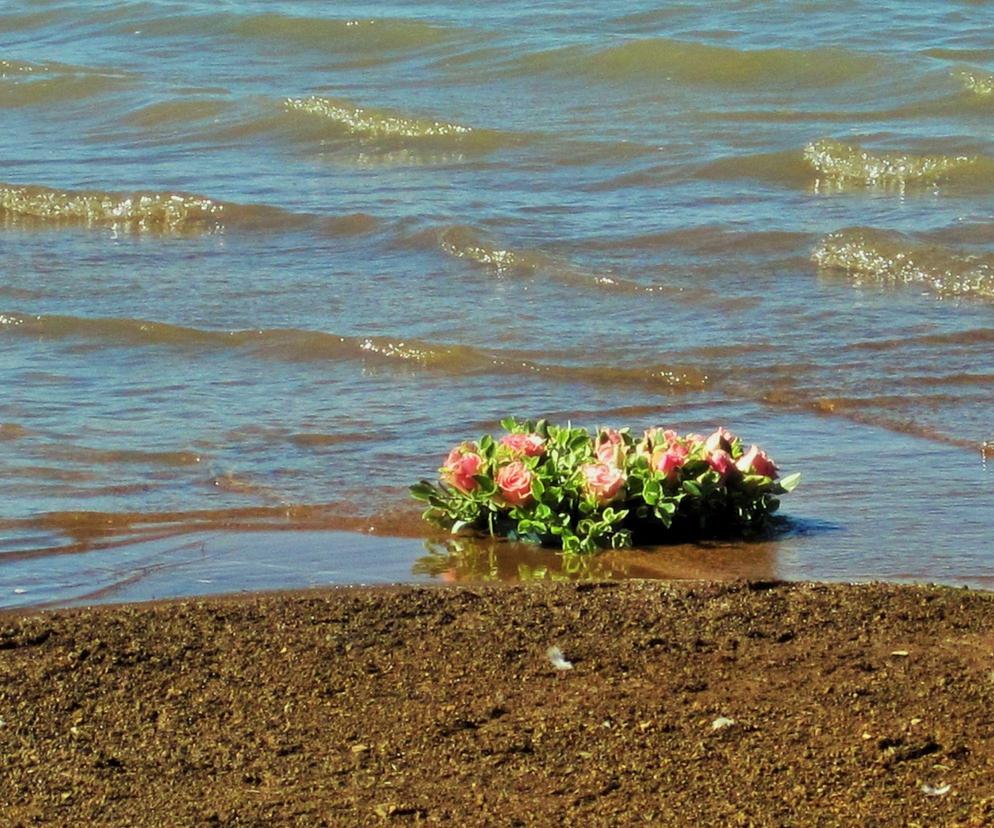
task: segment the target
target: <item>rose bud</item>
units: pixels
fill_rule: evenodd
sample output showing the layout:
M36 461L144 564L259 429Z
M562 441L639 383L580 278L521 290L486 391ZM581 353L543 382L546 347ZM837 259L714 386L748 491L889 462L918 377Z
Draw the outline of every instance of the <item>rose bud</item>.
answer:
M532 485L533 475L530 469L520 460L515 460L500 468L496 476L495 481L504 500L512 506L524 506L532 502Z
M595 455L601 463L612 465L619 468L623 467L626 453L626 448L622 435L616 429L602 429L598 435L595 450Z
M478 484L474 476L479 473L483 466L483 459L476 452L477 448L475 444L464 444L452 449L440 471L442 479L447 483L463 493L469 493L475 490Z
M719 449L711 452L708 456L707 461L710 467L717 472L723 481L733 474L738 472L734 461L731 456L727 451Z
M733 444L737 438L733 433L722 427L718 427L705 441L705 448L709 453L719 450L730 452Z
M736 463L737 468L744 473L749 474L754 474L776 479L778 475L778 468L769 456L755 445L752 445L748 452L741 457Z
M687 455L687 450L681 446L677 445L667 450L657 449L652 458L652 468L657 472L671 479L675 477L676 471L684 465Z
M616 499L620 493L626 481L625 474L618 468L611 464L601 462L587 464L581 467L586 491L601 505L605 505Z
M513 433L505 435L501 438L500 443L510 449L513 453L529 457L539 456L545 452L545 442L543 438L536 434Z

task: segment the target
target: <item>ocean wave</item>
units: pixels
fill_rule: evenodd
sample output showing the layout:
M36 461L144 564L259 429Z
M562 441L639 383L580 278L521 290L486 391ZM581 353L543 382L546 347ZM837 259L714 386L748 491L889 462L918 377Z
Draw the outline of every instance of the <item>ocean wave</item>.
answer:
M5 59L0 61L0 108L17 108L83 101L99 96L119 91L135 84L138 79L132 73L104 68L72 65L55 62L39 63Z
M980 441L948 432L949 422L935 423L924 422L906 414L908 394L901 394L876 404L873 400L858 398L828 397L799 401L797 407L824 416L837 417L847 421L900 434L905 434L968 451L984 451L984 444ZM937 401L936 397L929 395L921 401L935 405ZM949 398L951 404L959 400Z
M880 67L880 60L871 55L838 48L794 49L783 48L745 49L661 37L635 40L600 49L572 46L532 54L509 63L514 74L529 74L546 72L579 73L597 80L614 81L625 80L674 81L691 85L717 86L732 89L751 89L801 85L813 88L823 88L866 77Z
M731 108L702 112L697 115L702 121L739 123L782 124L808 123L820 127L827 123L836 123L851 127L856 124L866 124L873 128L884 122L900 121L918 123L925 116L932 118L957 118L990 112L991 99L980 91L982 81L978 80L976 88L971 90L965 87L951 91L944 89L908 96L904 102L888 108L872 108L858 107L829 109L819 106L780 108Z
M361 19L357 18L330 19L322 17L294 16L272 13L258 15L229 17L227 29L234 34L246 38L273 40L317 49L330 53L345 51L360 55L367 61L372 61L376 56L405 51L418 52L431 46L451 40L462 34L461 30L416 20L392 18Z
M728 298L702 282L688 284L684 282L640 281L621 275L611 268L600 270L584 266L541 250L512 247L489 238L487 234L471 226L453 225L422 232L405 242L419 246L429 246L432 242L445 254L468 262L499 278L539 279L554 282L572 289L652 297L670 302L695 306L708 305L714 308L727 308L730 304ZM679 247L680 241L671 237L678 234L663 234L590 240L580 246L588 250L613 250L619 247L650 249L662 247L672 250ZM748 243L740 239L736 244L729 242L725 249L749 254ZM674 264L674 268L684 276L691 267Z
M324 153L338 144L359 149L357 163L376 165L395 163L410 165L459 162L501 150L525 148L534 152L535 163L561 166L586 166L599 163L622 161L655 153L654 147L627 140L570 140L539 131L484 128L449 119L406 113L394 109L361 105L353 101L317 96L284 98L279 119L268 113L222 132L231 135L273 132L292 142L319 143Z
M270 206L232 203L194 194L166 191L150 191L129 193L83 190L66 190L34 185L19 185L0 183L0 227L13 228L77 225L92 227L106 227L135 232L200 233L227 228L271 232L309 226L326 235L347 235L368 232L377 225L375 218L364 214L328 217L297 213Z
M46 187L0 184L0 213L50 222L71 222L87 224L126 225L144 230L155 229L175 230L192 225L219 224L226 208L224 204L205 197L178 193L163 193L153 192L126 194L92 191L60 190Z
M358 106L348 102L313 96L307 98L288 98L282 103L286 111L317 116L346 134L369 138L431 139L444 138L463 142L478 134L478 130L459 124L427 118L414 118L387 111Z
M405 113L390 109L360 105L350 101L314 96L299 98L287 98L283 101L279 118L263 117L241 127L248 131L269 131L290 142L305 145L319 144L323 153L339 151L356 154L351 162L364 166L441 164L456 163L505 149L532 145L541 138L537 134L477 127L452 120ZM560 148L556 145L557 159Z
M994 159L979 155L916 155L900 152L871 152L858 146L821 138L808 144L803 149L736 155L717 159L691 168L691 174L700 178L719 180L749 178L792 186L813 187L816 192L848 191L857 188L904 191L917 187L955 186L959 191L994 188Z
M35 8L30 11L14 12L12 8L6 8L0 14L0 32L13 32L24 31L49 25L63 19L64 15L63 9L54 9L39 10Z
M143 106L129 113L123 119L126 124L147 129L176 126L187 127L199 121L218 118L232 109L233 104L226 99L209 97L198 97L165 100Z
M6 562L107 549L143 541L175 537L194 532L241 532L287 530L347 531L399 537L422 537L425 531L420 508L392 493L382 493L376 510L371 510L367 489L362 499L315 503L285 502L182 510L104 511L89 510L41 512L25 518L0 519L0 531L5 537L0 543L0 561ZM92 597L114 588L96 589ZM79 487L75 490L85 495L86 489Z
M169 450L163 451L128 449L98 449L84 446L56 444L58 445L39 446L36 450L38 455L48 460L55 460L66 463L83 464L90 466L97 465L115 465L126 464L130 465L175 467L192 466L201 463L201 456L195 452L184 450Z
M910 347L931 350L937 347L955 351L963 348L985 350L994 342L994 328L970 328L964 330L916 335L912 337L903 337L895 339L881 339L862 340L847 346L849 349L874 351L905 350Z
M43 64L38 64L22 61L13 61L4 59L0 59L0 80L48 71L48 67Z
M990 170L991 162L984 164L979 156L955 155L918 156L896 152L873 154L859 147L828 140L818 140L807 145L803 151L803 158L814 172L826 178L862 182L868 185L883 185L892 184L901 186L913 183L933 183L956 173L972 171L979 167Z
M977 96L985 98L991 97L994 93L994 74L973 70L963 70L956 73L965 90Z
M613 273L589 271L538 250L512 249L491 240L471 226L448 226L433 232L439 248L449 256L469 261L482 266L498 276L515 276L532 277L541 275L565 285L600 289L624 293L651 293L664 290L661 286L639 283Z
M145 14L135 12L125 18L116 12L111 21L87 9L79 14L79 26L97 25L118 35L132 35L137 26L144 37L160 39L211 36L232 41L243 51L253 43L277 46L282 50L312 50L338 65L369 66L394 60L408 54L414 55L440 45L474 36L472 31L416 19L390 18L329 17L322 15L296 15L277 12L247 13L216 5L207 13L162 13L155 5L147 4Z
M919 285L942 297L970 296L988 300L994 299L994 255L987 254L977 255L962 254L947 248L917 244L901 234L865 228L853 228L829 234L812 253L812 260L822 269L846 272L856 285L875 284L886 286Z
M75 339L106 347L162 347L180 350L233 350L251 357L296 362L356 362L413 367L458 375L481 374L540 375L552 381L612 386L643 386L655 389L696 390L710 383L709 372L695 365L606 366L545 362L541 353L486 348L452 343L438 343L410 338L378 336L346 336L320 331L293 329L211 330L131 318L93 318L0 312L0 335L21 336L42 339Z

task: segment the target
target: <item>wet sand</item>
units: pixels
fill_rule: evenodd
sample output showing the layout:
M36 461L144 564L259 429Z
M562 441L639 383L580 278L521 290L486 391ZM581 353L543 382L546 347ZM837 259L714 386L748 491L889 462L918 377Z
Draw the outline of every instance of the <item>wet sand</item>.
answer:
M0 822L4 825L408 825L994 825L994 604L989 593L931 586L636 582L336 590L143 604L0 616ZM571 668L549 657L556 645Z

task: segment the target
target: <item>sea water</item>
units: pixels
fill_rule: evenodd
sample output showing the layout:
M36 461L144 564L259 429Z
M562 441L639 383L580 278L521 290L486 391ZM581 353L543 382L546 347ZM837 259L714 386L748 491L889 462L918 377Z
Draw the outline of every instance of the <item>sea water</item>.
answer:
M583 576L873 578L994 586L994 134L994 36L987 2L599 2L381 3L7 0L0 20L0 607L356 582ZM427 534L405 487L435 473L451 445L491 430L507 415L606 425L705 431L721 423L764 447L803 484L784 501L787 530L770 541L631 551L569 567L543 550L443 543Z

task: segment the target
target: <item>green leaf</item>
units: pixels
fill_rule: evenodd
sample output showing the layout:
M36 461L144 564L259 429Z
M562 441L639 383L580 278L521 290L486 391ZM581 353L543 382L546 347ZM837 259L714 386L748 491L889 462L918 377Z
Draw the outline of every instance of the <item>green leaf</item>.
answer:
M590 443L591 439L590 434L583 429L577 429L570 437L568 443L569 448L573 450L586 447Z
M702 489L696 482L689 480L685 480L682 485L685 492L695 497L702 497Z
M494 480L487 475L478 474L473 476L479 487L478 494L486 498L493 496L497 490L497 486Z
M453 522L451 529L451 534L456 534L463 528L468 525L469 525L469 521L461 520L457 520Z
M663 511L658 507L654 511L654 515L662 524L667 529L671 526L672 520L671 514Z
M437 509L433 508L429 508L422 513L422 518L427 521L443 527L448 521L448 517L446 513L441 512Z
M653 479L649 479L645 481L642 493L642 497L647 505L653 506L657 503L662 494L662 488L658 480Z
M541 522L529 519L521 519L517 525L517 531L520 536L532 536L539 537L548 533L547 527Z
M801 474L799 473L794 473L785 478L780 481L781 488L786 492L790 492L794 490L800 482Z
M420 481L420 482L409 487L410 495L418 500L427 501L435 495L437 491L433 484L425 480Z
M550 520L556 515L549 506L545 504L540 504L534 508L534 512L536 519L543 520Z

